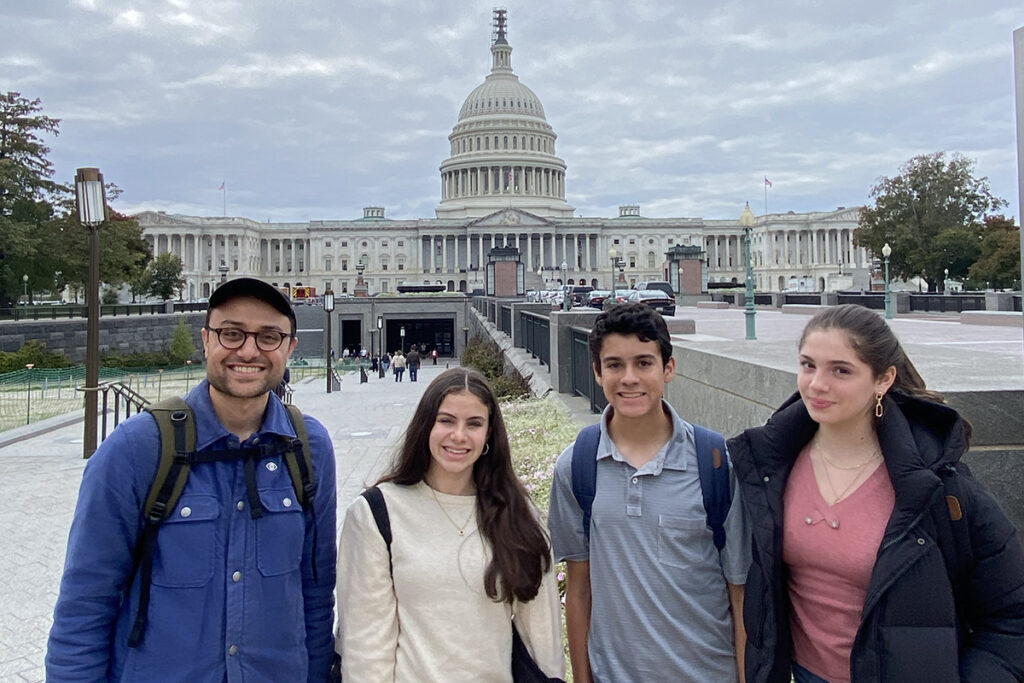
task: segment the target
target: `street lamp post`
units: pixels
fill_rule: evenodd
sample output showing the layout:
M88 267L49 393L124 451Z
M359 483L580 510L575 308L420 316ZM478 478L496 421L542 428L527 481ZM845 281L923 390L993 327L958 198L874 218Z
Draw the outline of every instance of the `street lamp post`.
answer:
M219 267L220 277L220 284L223 284L226 280L227 274L229 269L226 260L222 259Z
M568 267L567 263L564 259L561 263L563 293L563 311L567 311L570 310L572 288L567 285L567 271Z
M83 458L89 458L96 450L98 431L97 419L99 363L99 250L98 229L105 219L105 194L102 175L98 168L78 168L76 174L76 200L80 222L89 230L89 263L86 293L87 301L87 320L85 394L85 412L83 446Z
M29 299L27 291L27 286L29 278L28 274L23 274L23 281L24 297L25 305L27 306L29 302Z
M406 334L406 330L403 324L400 328L401 348L402 353L404 354L404 338Z
M889 273L889 261L892 250L889 244L885 243L882 249L882 253L884 258L884 277L885 281L884 300L885 319L893 319L891 296L890 280Z
M754 296L754 280L751 253L751 232L756 220L748 201L740 217L740 222L744 230L744 240L746 275L745 311L746 335L746 340L756 340Z
M379 334L378 335L379 339L378 372L378 378L384 378L385 374L383 359L384 354L383 349L383 316L378 316L376 323Z
M944 268L943 294L948 294L949 286L949 268Z
M612 246L608 251L611 269L611 293L607 301L613 304L616 302L616 279L615 274L617 262L618 251Z
M331 353L332 349L331 335L332 329L332 313L335 307L334 296L333 290L328 287L324 292L323 297L323 306L326 316L326 352L327 364L326 393L332 393L333 378L332 375L333 370Z

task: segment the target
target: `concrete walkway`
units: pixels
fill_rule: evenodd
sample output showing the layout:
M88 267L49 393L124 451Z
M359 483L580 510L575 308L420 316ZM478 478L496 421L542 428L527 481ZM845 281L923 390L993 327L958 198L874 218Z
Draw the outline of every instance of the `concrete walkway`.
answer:
M85 461L82 457L83 424L79 422L0 447L0 577L0 683L42 682L45 678L43 667L46 643L59 587L69 530ZM422 366L418 382L395 383L391 374L380 380L372 374L368 383L360 385L358 373L344 376L341 392L326 393L323 379L307 379L296 385L292 402L321 421L330 432L337 459L339 522L348 503L383 471L425 388L446 367L442 364Z

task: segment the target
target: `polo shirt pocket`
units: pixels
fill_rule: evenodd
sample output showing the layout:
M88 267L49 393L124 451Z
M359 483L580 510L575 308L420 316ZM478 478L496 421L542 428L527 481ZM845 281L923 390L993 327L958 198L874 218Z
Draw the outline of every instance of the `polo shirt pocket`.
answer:
M153 561L152 583L159 586L174 588L192 588L204 586L213 578L216 531L216 521L220 513L220 505L216 496L202 494L182 495L173 513L161 524L157 534L157 550Z
M707 556L707 524L705 519L692 519L660 514L658 526L658 559L663 564L680 568L689 568L704 562Z
M303 511L291 487L286 488L260 489L259 494L264 510L264 516L256 521L256 544L258 569L263 576L272 576L286 574L299 569L305 537L305 528Z

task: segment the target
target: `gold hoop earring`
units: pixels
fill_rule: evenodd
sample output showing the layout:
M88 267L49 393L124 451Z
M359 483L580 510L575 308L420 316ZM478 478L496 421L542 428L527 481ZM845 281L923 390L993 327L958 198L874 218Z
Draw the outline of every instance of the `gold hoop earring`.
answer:
M880 392L876 394L876 404L874 413L875 413L876 418L881 418L883 415L883 408L882 401L884 394Z
M485 455L489 453L490 447L489 443L485 443L484 447L482 450L482 455Z

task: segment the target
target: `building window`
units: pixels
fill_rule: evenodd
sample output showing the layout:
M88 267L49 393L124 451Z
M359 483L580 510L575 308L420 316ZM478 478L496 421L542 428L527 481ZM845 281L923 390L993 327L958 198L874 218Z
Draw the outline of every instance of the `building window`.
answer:
M404 241L402 240L398 240L397 245L399 248L404 247Z
M367 240L366 242L364 239L361 246L365 248L366 247L368 246Z
M648 253L648 261L647 268L651 269L655 268L656 262L656 254L652 251Z
M674 243L674 238L670 238L672 237L668 238L668 243L669 245L673 245Z
M387 240L383 240L381 244L382 249L383 248L387 248L388 246L388 242Z
M632 255L630 256L629 257L629 267L632 268L636 268L636 256Z
M397 265L397 269L400 271L404 270L404 263L400 261Z
M342 240L341 243L341 247L346 247L348 246L348 242L346 240Z
M620 244L620 240L617 238L612 240L614 245L618 245Z
M386 259L382 259L381 262L381 270L383 271L387 271L388 269L388 262Z
M389 290L389 280L383 278L380 282L380 291L383 292L388 292Z
M630 238L629 241L629 245L635 245L636 241L634 238Z
M341 267L342 271L347 271L348 269L348 260L346 259L342 259L341 263Z
M329 248L333 245L332 244L330 240L326 240L328 241L325 241L325 248Z
M348 281L342 281L341 284L341 293L347 293L348 291Z
M332 259L330 258L326 258L325 261L325 271L331 271L332 265Z

